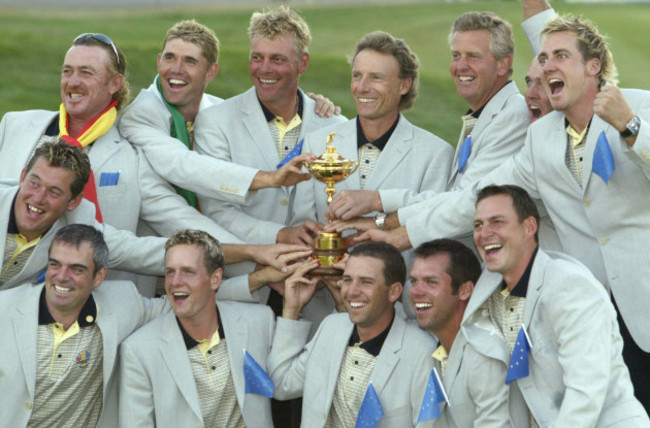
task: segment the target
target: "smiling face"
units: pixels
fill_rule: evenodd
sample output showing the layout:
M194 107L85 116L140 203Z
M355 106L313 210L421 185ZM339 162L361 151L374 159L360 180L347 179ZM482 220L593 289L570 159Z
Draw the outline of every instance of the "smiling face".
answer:
M255 36L252 41L249 63L249 74L258 96L265 106L275 113L276 106L295 102L299 81L299 77L307 68L309 61L308 53L298 54L294 37L287 34L270 39L262 36Z
M532 216L520 221L514 207L512 196L500 194L487 197L478 202L474 222L474 241L479 253L489 271L501 273L509 286L514 286L527 267L530 257L537 245L535 241L535 233L537 229L537 222Z
M82 241L78 247L61 242L54 242L51 246L45 279L45 293L47 307L55 320L59 321L62 317L68 319L76 319L93 290L101 284L106 274L106 268L101 268L95 273L95 265L93 259L94 250L90 242Z
M450 71L456 85L458 94L467 101L472 110L477 110L487 103L501 88L508 80L508 73L512 60L510 56L497 60L489 49L490 35L487 30L477 30L475 31L458 32L454 34L451 44L452 61L450 67Z
M542 68L537 59L535 57L532 61L525 78L527 88L525 92L525 98L529 113L529 116L531 123L554 110L542 86Z
M377 258L366 256L353 256L348 260L341 282L341 295L351 321L356 325L360 336L362 340L367 340L381 333L391 322L394 312L394 302L401 296L402 287L401 283L386 284L384 276L384 262Z
M460 326L465 307L460 301L467 301L471 293L470 283L462 284L456 293L452 287L452 278L447 272L451 257L446 253L438 253L425 258L416 257L412 267L410 279L411 283L409 294L416 313L418 323L421 328L430 330L439 337L446 331L457 332Z
M392 124L398 116L401 96L407 93L411 85L411 79L399 79L399 64L394 56L377 52L373 50L367 49L358 53L352 65L351 91L354 98L360 119L378 121L384 120Z
M20 233L29 240L35 239L45 233L66 211L70 211L76 208L83 197L82 193L73 199L71 191L71 185L75 177L74 172L60 168L50 166L47 160L40 157L34 164L30 171L23 170L21 175L20 186L17 196L14 209L17 227Z
M118 92L122 85L123 75L111 75L109 68L110 61L109 52L98 46L86 46L80 45L71 47L65 57L61 78L61 98L72 121L85 124L95 117L108 107L113 100L113 95Z
M200 46L194 43L175 38L167 41L162 53L158 55L158 70L162 91L165 99L179 110L188 121L193 121L197 113L204 92L208 84L216 75L219 67L216 63L210 65L203 54Z
M180 244L170 247L167 251L165 257L165 289L175 315L180 319L198 324L211 313L215 312L215 294L221 282L223 272L220 268L209 274L206 269L204 262L204 249L198 245Z
M578 48L576 37L570 32L563 31L549 34L544 38L538 59L543 71L542 84L549 98L550 103L555 110L567 112L585 112L590 118L592 110L593 102L598 91L597 75L600 70L600 62L594 58L586 62Z

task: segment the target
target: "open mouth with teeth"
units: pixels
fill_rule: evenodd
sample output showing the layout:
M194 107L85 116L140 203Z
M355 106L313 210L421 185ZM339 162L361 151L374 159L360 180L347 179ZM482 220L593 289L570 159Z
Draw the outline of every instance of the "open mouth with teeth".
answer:
M470 76L458 76L458 79L459 81L464 83L471 82L474 80L474 77Z
M69 293L73 290L71 288L62 286L60 285L54 284L54 288L55 290L58 294L62 294L64 295Z
M564 86L564 82L558 78L551 78L548 82L551 94L556 95L560 92L561 92Z
M415 302L414 305L416 312L422 312L427 310L432 307L433 307L433 304L428 302Z
M75 93L68 93L70 99L74 101L79 99L83 97L84 95L85 94Z
M273 84L277 82L279 80L277 79L270 79L258 78L259 81L263 84Z
M169 79L168 82L169 86L174 89L178 89L183 87L187 85L187 82L183 80L177 79Z
M483 248L484 251L486 256L491 255L499 251L503 246L504 245L498 244L488 244L490 245L485 245Z
M542 112L540 108L536 106L532 105L528 105L530 119L531 121L532 122L538 119L542 116Z
M175 303L181 303L186 301L189 297L190 293L184 292L172 292L172 297Z
M42 209L35 207L35 206L28 203L27 205L26 203L27 212L28 216L34 218L39 217L46 212Z
M366 306L366 303L362 302L358 302L356 301L354 302L349 302L349 306L353 309L360 309Z

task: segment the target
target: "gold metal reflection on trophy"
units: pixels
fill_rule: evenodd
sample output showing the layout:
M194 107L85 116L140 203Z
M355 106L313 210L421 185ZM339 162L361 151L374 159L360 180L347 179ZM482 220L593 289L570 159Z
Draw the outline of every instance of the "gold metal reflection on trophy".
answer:
M327 203L330 204L336 191L334 184L345 179L355 172L358 166L358 161L352 160L344 159L337 151L333 143L334 132L327 137L327 142L326 151L318 158L304 164L314 178L326 184ZM314 250L314 257L318 258L321 266L311 272L317 275L340 275L341 271L331 266L342 258L346 251L346 247L345 242L342 237L338 232L329 232L321 231L318 236Z

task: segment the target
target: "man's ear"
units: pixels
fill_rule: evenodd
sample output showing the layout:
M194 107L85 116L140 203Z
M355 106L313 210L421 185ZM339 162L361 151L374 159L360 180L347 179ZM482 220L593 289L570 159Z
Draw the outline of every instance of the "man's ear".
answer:
M210 289L214 291L216 293L221 284L223 277L223 269L221 268L217 268L210 276Z
M307 70L309 63L310 59L309 54L306 52L300 56L299 63L299 67L298 71L300 75L301 74L303 73Z
M461 301L468 301L470 298L473 292L474 288L474 283L471 281L466 281L459 286L458 293L459 297Z
M512 67L513 59L512 55L509 55L497 60L497 76L501 77L506 76L508 75L509 71Z
M93 288L97 288L103 282L105 278L107 273L107 269L106 267L102 267L94 274L93 281Z
M83 199L83 192L80 192L80 194L73 198L69 200L67 205L66 208L67 211L71 211L77 208Z
M389 299L391 303L393 303L397 301L401 296L403 289L403 285L399 282L395 282L389 286Z

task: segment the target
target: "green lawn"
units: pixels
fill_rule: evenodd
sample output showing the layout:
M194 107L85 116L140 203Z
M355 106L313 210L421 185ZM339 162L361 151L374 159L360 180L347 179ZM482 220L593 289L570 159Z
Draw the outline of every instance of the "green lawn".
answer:
M214 7L197 9L174 9L95 11L20 10L0 8L0 63L2 67L0 115L8 111L38 108L56 109L59 102L59 71L65 52L74 37L83 32L102 32L108 34L124 51L129 62L129 77L134 95L149 84L155 74L155 59L166 29L179 20L193 18L215 29L222 43L219 75L208 88L209 92L225 98L244 91L251 85L247 72L248 41L246 31L252 8ZM404 39L420 57L421 89L416 105L407 115L411 121L455 144L460 127L459 117L467 107L457 95L448 72L449 55L446 37L453 20L462 12L473 10L492 10L513 23L517 47L514 78L521 91L524 87L523 78L532 54L520 28L522 14L519 2L492 2L433 3L381 5L364 4L341 6L302 5L297 7L311 27L313 36L310 68L303 76L301 85L304 89L325 94L342 106L346 116L354 116L354 107L349 92L349 68L346 57L352 51L357 40L368 32L380 29ZM611 37L611 45L621 78L621 86L649 88L650 47L645 36L650 18L650 5L565 4L556 2L555 7L563 12L582 14L598 23L602 31Z

